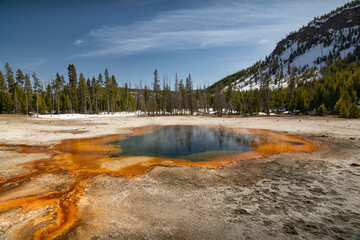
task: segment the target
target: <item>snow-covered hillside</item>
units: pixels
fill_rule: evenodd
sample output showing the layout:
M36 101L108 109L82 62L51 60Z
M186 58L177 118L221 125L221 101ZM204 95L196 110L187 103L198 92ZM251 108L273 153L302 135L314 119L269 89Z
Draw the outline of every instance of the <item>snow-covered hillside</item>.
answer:
M221 82L226 89L230 82L233 88L240 90L247 90L259 88L264 77L270 80L270 88L285 87L288 85L288 80L291 75L296 77L305 81L313 79L316 74L319 74L319 69L325 66L330 62L334 61L340 58L351 56L357 61L360 56L360 1L354 1L330 13L319 18L316 18L306 26L302 27L299 31L291 33L284 39L279 42L273 52L263 61L256 63L251 67L247 69L226 77L214 85Z
M330 58L337 59L340 57L345 58L349 54L353 54L357 47L360 47L360 26L354 26L354 27L337 30L331 29L329 30L329 35L325 36L319 34L314 36L312 40L315 43L311 44L307 42L300 43L300 40L290 40L286 48L279 54L274 54L269 58L273 59L286 66L290 64L291 67L296 67L299 69L308 69L314 67L319 69L321 67L325 65ZM312 26L317 27L318 25Z

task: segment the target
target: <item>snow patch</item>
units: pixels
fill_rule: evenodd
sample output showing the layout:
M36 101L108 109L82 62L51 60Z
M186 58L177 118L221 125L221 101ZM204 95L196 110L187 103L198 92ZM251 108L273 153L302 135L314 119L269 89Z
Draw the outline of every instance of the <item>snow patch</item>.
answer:
M117 117L121 116L122 117L132 117L137 116L140 114L141 116L141 113L139 112L116 112L118 113L113 113L107 114L109 113L91 114L62 114L56 115L58 114L46 115L41 115L37 116L40 118L49 119L73 119L92 118L99 118Z

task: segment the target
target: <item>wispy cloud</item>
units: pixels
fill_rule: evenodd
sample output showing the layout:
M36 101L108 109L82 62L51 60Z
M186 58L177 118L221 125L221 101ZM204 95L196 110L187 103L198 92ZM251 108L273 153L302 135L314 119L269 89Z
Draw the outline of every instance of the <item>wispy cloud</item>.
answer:
M78 39L76 40L75 40L73 44L76 45L78 45L84 42L82 41L84 40Z
M17 64L14 65L15 68L18 68L24 70L30 71L34 71L39 70L39 66L40 67L48 61L44 58L40 58L40 59L33 60L28 62Z
M190 9L162 12L157 14L154 18L147 21L140 21L127 26L107 26L93 30L80 40L76 40L73 44L91 47L92 50L84 51L73 56L74 57L100 56L116 54L119 55L125 55L148 51L170 51L188 49L196 49L226 46L234 46L244 44L274 44L282 33L289 30L292 22L286 21L284 14L280 14L283 10L281 5L274 5L269 11L269 6L263 6L258 3L237 2L227 1L226 6L219 4L214 5L197 9Z
M268 39L265 38L261 39L257 42L260 44L266 44L270 42L272 42Z

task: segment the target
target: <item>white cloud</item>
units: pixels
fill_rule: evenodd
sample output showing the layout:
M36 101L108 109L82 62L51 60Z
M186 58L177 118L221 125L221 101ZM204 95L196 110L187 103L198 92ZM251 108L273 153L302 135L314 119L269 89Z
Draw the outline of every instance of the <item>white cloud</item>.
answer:
M171 51L187 49L193 49L208 48L226 46L234 46L244 44L270 44L274 45L282 34L287 32L293 28L293 23L298 19L293 16L284 17L284 7L278 4L274 4L273 8L256 3L245 3L227 2L226 6L217 4L205 8L170 11L158 13L156 17L147 21L142 21L136 22L128 26L107 26L93 30L81 39L77 40L73 43L77 45L84 43L92 49L75 55L75 57L83 56L101 56L114 54L123 55L132 54L147 51ZM283 21L285 17L288 21Z
M272 41L269 40L264 38L260 40L257 42L260 44L267 44Z
M16 64L14 65L16 69L17 68L27 70L33 71L38 70L40 66L41 66L48 61L44 58L39 58L41 59L34 60L24 63L20 64Z
M73 44L75 45L78 45L83 43L83 40L79 39L78 39L76 40L75 41Z

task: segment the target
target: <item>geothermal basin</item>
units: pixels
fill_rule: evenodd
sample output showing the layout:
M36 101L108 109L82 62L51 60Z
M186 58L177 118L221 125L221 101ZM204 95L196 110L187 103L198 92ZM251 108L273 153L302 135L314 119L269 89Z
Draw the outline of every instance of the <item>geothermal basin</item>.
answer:
M125 178L137 176L145 173L156 167L177 166L184 166L214 168L231 165L239 161L261 158L271 154L282 152L308 152L318 149L318 145L295 136L265 130L237 129L209 126L147 126L132 129L131 134L117 134L92 138L62 140L59 144L50 147L12 146L5 146L21 153L50 153L52 157L24 164L25 169L23 175L0 179L0 215L16 209L20 215L34 209L42 209L45 213L41 216L24 223L24 231L14 230L8 234L15 239L25 238L46 239L54 239L60 237L65 237L68 232L75 228L79 221L78 206L79 200L86 195L86 185L94 177L102 174ZM52 174L66 179L65 183L60 187L46 191L36 191L24 193L26 186L45 174Z

